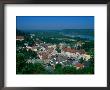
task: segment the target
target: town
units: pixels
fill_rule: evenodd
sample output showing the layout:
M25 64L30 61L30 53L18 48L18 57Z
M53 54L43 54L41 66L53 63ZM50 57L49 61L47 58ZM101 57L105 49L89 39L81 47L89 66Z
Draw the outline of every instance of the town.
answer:
M16 68L17 66L16 73L19 74L94 74L94 41L78 38L73 38L62 34L57 32L44 32L44 31L28 33L17 30L16 35Z

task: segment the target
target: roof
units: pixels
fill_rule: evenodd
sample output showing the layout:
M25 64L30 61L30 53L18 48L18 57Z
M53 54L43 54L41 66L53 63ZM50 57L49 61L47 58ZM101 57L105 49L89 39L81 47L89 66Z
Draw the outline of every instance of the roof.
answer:
M20 40L24 39L24 36L16 36L16 39L18 40L22 39Z
M63 48L63 51L73 53L77 52L76 51L76 50L72 48Z
M84 49L80 49L82 50L78 50L76 51L80 54L85 54L86 53Z
M78 63L74 66L78 67L83 68L84 65L80 63Z
M48 47L47 53L52 53L54 49L53 47L49 48Z
M43 60L48 59L48 53L46 52L42 52L38 54L41 55Z
M37 49L37 46L32 46L32 49Z

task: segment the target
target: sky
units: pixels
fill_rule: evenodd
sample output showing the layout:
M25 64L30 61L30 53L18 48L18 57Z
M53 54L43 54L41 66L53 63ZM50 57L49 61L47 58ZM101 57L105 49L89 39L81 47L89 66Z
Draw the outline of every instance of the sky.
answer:
M22 30L54 30L69 29L94 29L94 16L16 16L16 28Z

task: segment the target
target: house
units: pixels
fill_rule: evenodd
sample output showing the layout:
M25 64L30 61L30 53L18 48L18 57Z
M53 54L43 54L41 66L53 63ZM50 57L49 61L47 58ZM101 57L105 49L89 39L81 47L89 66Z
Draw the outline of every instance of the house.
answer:
M75 53L76 52L75 49L66 47L62 49L65 53L66 52Z
M56 61L60 62L59 63L63 61L68 59L68 57L66 56L64 56L60 54L59 54L57 55L56 56Z
M72 64L75 65L79 63L76 59L75 62L74 60Z
M83 60L87 61L92 57L90 55L84 54L83 55Z
M43 43L41 43L40 46L44 47L46 50L48 47L48 45Z
M16 40L22 41L23 39L24 41L24 36L16 36Z
M50 54L55 55L57 54L57 51L56 50L52 50L54 51Z
M81 50L76 50L76 52L78 52L80 54L86 54L85 50L83 49L79 49Z
M56 48L56 45L48 45L48 48Z
M65 55L68 57L73 57L73 54L69 52L65 52Z
M39 58L43 60L48 59L48 53L46 52L41 52L38 54Z
M81 47L84 43L80 41L78 42L74 45L75 50L76 49L81 49Z
M80 69L84 68L84 65L80 63L78 63L75 65L76 69Z
M32 46L31 50L36 52L37 50L37 46Z
M54 50L53 46L52 48L51 46L49 49L48 47L47 53L51 54Z
M32 47L28 46L26 46L27 52L30 48L31 51Z
M60 43L59 46L60 50L61 49L65 47L65 44L64 43Z
M49 63L49 53L43 51L43 52L38 53L39 58L45 62L43 63Z

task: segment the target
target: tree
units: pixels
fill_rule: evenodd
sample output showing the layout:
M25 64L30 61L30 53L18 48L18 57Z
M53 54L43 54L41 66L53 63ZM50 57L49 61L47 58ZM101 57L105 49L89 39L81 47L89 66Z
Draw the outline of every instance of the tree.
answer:
M36 64L31 63L27 63L22 70L22 73L25 74L42 74L46 73L46 71L43 65L39 63L34 63Z
M61 49L58 47L57 46L56 51L59 53L61 53Z
M15 73L21 73L24 66L25 66L26 62L25 57L24 59L24 54L22 53L18 53L16 56L16 70L17 72Z
M32 63L25 63L27 64L23 67L22 72L22 74L33 74L35 71L34 64Z
M82 69L82 73L85 74L94 74L94 67L86 67Z
M79 63L81 63L81 65L84 61L82 57L80 60L79 58Z
M72 66L67 66L63 68L63 73L66 74L75 74L76 73L76 69Z
M40 63L36 63L34 64L35 72L33 72L37 74L41 74L45 73L45 69L43 65Z
M56 64L55 67L54 73L57 74L62 74L62 65L60 64Z
M94 48L94 41L89 41L91 42L84 42L86 43L82 45L82 48L85 49L86 52L89 52L91 48Z

